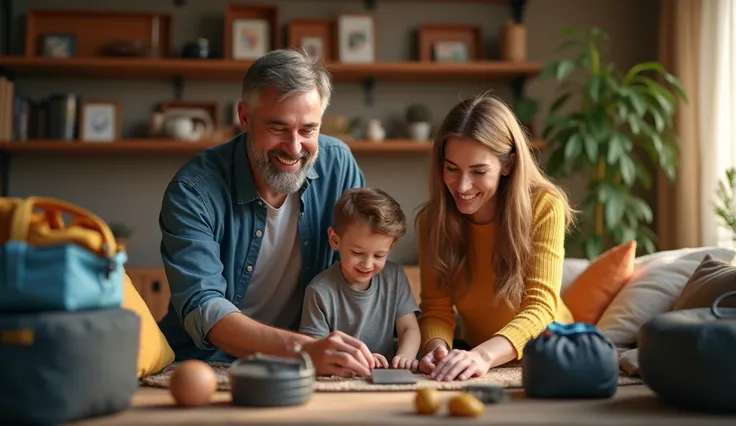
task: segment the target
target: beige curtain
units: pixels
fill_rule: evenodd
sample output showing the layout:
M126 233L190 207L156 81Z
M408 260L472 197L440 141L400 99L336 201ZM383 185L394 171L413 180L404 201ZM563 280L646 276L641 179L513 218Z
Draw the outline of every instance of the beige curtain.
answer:
M661 173L657 177L657 193L656 226L660 250L702 246L700 193L701 183L701 169L700 132L698 116L699 110L699 60L701 37L701 13L703 0L661 0L661 6L659 28L659 56L662 63L669 71L680 79L688 96L688 104L680 102L675 120L675 130L680 138L680 163L674 183Z

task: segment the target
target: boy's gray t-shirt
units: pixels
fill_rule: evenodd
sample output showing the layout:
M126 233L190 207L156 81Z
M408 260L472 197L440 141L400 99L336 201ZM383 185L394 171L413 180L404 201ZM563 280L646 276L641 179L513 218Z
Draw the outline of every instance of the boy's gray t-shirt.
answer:
M358 339L365 343L372 353L383 354L390 363L394 355L393 337L397 319L407 314L417 314L419 310L403 268L396 263L386 262L384 269L371 280L370 287L364 291L355 290L345 281L338 261L333 266L317 275L306 288L300 328L300 332L316 338L326 337L332 331L341 331Z

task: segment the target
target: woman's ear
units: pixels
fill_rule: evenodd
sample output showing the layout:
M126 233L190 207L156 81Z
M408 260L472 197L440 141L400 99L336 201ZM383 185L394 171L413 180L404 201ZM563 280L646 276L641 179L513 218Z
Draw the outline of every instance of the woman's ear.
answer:
M506 162L504 164L501 173L504 176L508 176L513 168L515 163L515 153L511 153L508 158Z

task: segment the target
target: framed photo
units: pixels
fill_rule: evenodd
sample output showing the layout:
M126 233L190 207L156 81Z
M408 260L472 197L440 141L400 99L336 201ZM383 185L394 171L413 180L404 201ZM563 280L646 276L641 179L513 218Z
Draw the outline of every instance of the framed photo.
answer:
M87 101L81 103L79 129L80 139L84 142L112 142L120 138L121 132L121 117L119 105L115 102L109 101Z
M316 58L324 59L325 55L325 48L323 39L319 37L302 37L300 41L300 47L306 52L308 56Z
M478 61L484 59L484 47L481 28L476 26L458 25L425 25L419 28L417 45L419 61L428 62L459 62Z
M233 21L232 32L232 58L238 60L255 60L266 54L270 49L271 42L270 37L270 25L268 21L263 19L237 19Z
M329 61L333 59L333 54L334 48L333 44L335 20L331 19L322 19L310 18L292 20L289 24L289 38L288 43L290 48L303 50L310 56L318 58L324 61Z
M457 41L442 41L434 43L434 57L436 62L467 62L469 59L468 43Z
M70 58L75 56L76 44L76 36L72 34L44 34L41 39L41 54L43 57L60 58Z
M362 14L347 14L338 17L338 31L339 61L347 63L369 63L375 61L375 51L376 47L374 19L372 15Z

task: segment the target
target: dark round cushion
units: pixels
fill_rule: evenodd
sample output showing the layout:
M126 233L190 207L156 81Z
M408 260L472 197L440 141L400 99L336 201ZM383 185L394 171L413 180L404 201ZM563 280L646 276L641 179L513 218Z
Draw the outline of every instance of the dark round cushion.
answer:
M736 308L717 308L718 300L714 304L715 308L697 308L667 312L657 316L643 325L638 335L639 376L664 402L681 408L718 413L736 412L736 393L733 388L736 383ZM726 296L736 296L736 292L732 292Z
M522 380L526 395L531 398L606 398L615 394L618 385L619 369L617 353L613 344L601 332L597 327L584 323L562 324L553 322L545 331L525 345L522 361Z

